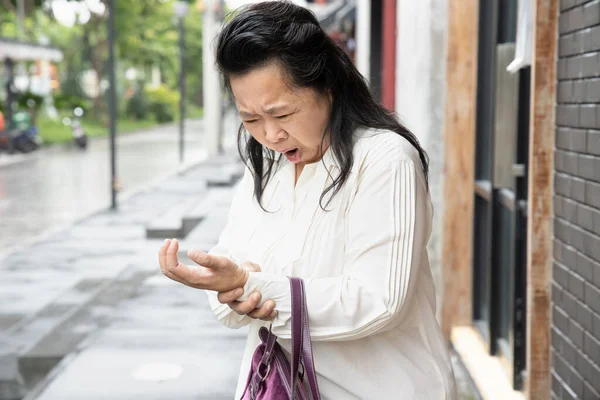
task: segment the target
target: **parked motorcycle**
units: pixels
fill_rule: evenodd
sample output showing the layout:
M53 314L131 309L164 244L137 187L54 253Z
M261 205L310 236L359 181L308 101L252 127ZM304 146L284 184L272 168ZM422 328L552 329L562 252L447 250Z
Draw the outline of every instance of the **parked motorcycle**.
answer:
M17 135L13 138L15 149L23 153L28 153L37 150L40 146L38 133L38 129L36 126L32 126L25 130L17 131Z
M84 130L82 125L81 118L83 115L83 109L80 107L76 107L73 112L74 114L73 120L67 117L63 119L63 124L71 127L71 131L74 142L77 147L83 150L87 148L88 141L88 137Z
M0 149L6 150L10 153L14 153L16 151L23 153L28 153L38 149L41 143L41 140L38 134L38 128L34 125L31 122L30 114L26 111L19 111L12 114L12 127L3 127L5 128L0 136Z

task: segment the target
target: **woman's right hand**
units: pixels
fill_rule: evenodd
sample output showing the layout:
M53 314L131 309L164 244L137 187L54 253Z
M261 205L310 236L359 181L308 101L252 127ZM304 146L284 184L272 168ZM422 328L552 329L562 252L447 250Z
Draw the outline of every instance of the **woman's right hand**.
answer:
M226 304L237 313L241 315L246 315L251 318L266 321L271 321L276 317L275 302L272 300L267 300L261 307L257 308L257 307L261 300L262 295L259 291L252 293L246 301L237 301L237 299L243 295L243 288L238 288L225 292L218 293L218 297L219 303ZM245 269L249 272L260 272L261 268L256 264L247 261L241 263L240 267Z

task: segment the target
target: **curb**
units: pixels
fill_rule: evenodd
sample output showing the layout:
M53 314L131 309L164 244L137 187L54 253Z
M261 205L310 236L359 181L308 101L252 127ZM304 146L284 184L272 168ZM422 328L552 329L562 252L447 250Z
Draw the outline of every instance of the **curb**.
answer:
M168 127L173 127L177 128L178 121L171 122L165 123L155 125L147 128L141 128L133 130L129 130L122 132L117 132L116 135L118 137L122 137L134 134L142 133ZM48 143L50 144L43 143L40 148L40 150L50 150L54 148L69 148L75 145L72 140L68 141L55 143ZM109 132L105 135L89 137L89 141L104 140L110 140L110 134ZM203 120L203 117L199 117L197 118L186 118L186 122L190 121L194 121ZM108 126L106 129L109 130Z

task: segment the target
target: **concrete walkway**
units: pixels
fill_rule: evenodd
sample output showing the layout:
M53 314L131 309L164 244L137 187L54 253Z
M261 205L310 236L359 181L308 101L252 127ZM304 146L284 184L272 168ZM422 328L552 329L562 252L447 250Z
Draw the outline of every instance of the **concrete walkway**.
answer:
M156 254L163 239L147 239L146 227L183 203L197 203L208 197L215 198L201 223L191 231L182 242L201 243L206 247L215 243L224 226L233 192L230 179L217 179L220 173L233 165L239 165L236 153L205 162L132 196L123 203L117 212L107 211L100 212L46 239L5 258L0 265L0 399L18 399L25 395L30 399L130 399L137 397L148 399L224 399L233 397L245 332L226 329L217 323L208 305L205 293L184 287L163 277L158 268ZM219 185L209 185L215 178Z

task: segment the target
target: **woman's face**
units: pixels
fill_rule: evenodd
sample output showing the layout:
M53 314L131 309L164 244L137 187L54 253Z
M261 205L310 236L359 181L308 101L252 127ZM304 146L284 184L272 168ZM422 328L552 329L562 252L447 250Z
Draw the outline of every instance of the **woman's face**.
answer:
M301 166L319 161L329 145L327 136L321 149L322 138L328 122L331 106L330 97L322 94L313 89L297 88L290 89L286 83L280 66L276 63L271 63L264 67L258 68L242 75L230 76L231 86L241 118L246 129L261 145L277 152L284 154L288 160Z

